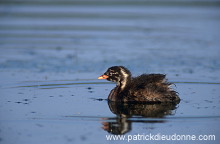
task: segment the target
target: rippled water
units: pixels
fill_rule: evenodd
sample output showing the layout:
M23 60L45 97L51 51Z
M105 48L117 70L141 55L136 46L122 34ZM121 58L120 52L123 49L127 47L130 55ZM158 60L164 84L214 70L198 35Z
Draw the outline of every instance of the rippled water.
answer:
M0 143L111 143L124 143L128 141L107 141L106 134L121 134L130 135L145 134L165 134L170 135L175 134L198 135L216 135L216 140L208 143L219 143L220 97L220 26L220 10L218 1L197 1L193 2L181 1L158 2L110 1L25 1L0 1L0 91ZM179 94L181 101L178 105L158 105L154 104L144 105L119 105L105 101L108 95L115 84L97 79L108 67L114 65L123 65L129 68L134 75L145 73L166 73L170 81L176 83L173 87ZM188 142L199 143L207 143L207 141L165 141L170 143L184 143ZM145 143L149 141L138 140L129 143ZM159 143L164 143L164 141L155 141Z

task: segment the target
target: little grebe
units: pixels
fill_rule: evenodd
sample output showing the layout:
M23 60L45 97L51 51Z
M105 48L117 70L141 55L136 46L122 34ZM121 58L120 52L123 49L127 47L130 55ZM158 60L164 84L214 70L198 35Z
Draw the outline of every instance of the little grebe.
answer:
M168 102L179 103L180 99L177 94L178 93L169 87L173 84L166 81L165 76L167 75L161 74L143 74L139 76L135 77L131 77L131 72L126 68L122 66L114 66L109 68L108 69L102 76L98 77L98 79L105 79L109 81L117 82L117 83L116 87L112 90L111 91L108 97L109 102L110 101L121 102L144 102L155 103Z

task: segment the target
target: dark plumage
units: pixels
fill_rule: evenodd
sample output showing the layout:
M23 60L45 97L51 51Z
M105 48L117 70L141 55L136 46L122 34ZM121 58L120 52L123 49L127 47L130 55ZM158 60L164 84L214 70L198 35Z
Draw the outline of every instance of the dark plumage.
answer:
M168 82L167 81L164 74L143 74L139 76L135 77L132 77L130 71L126 68L122 66L114 66L112 67L111 67L101 76L97 79L106 79L109 81L117 82L117 83L116 87L112 90L111 91L108 97L109 102L110 101L123 102L147 102L152 103L170 102L179 103L180 99L177 94L178 93L169 87L173 84Z

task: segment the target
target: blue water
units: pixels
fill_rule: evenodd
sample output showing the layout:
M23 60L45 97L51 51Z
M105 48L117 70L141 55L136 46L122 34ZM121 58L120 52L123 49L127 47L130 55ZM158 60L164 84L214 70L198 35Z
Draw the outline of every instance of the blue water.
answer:
M215 135L215 141L209 139L208 143L219 143L220 97L220 28L220 10L218 1L197 1L193 2L187 1L152 2L114 1L91 1L87 2L75 1L25 1L1 1L0 8L0 99L0 143L19 143L26 144L34 143L127 143L127 140L108 141L105 136L114 134L135 135L160 134L171 135L175 134L184 135ZM176 83L173 87L179 94L181 102L174 106L148 105L135 105L131 106L110 104L105 100L111 90L116 84L96 79L112 65L123 65L129 68L134 76L144 73L165 73L170 81ZM207 143L207 141L200 141L165 141L169 143ZM143 140L133 140L128 143L145 143L150 142ZM149 143L165 143L162 141L153 141Z

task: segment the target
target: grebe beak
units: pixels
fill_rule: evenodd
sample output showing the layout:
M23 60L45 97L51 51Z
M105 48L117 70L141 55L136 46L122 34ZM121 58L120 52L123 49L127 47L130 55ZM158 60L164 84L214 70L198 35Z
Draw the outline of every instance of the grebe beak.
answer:
M106 79L110 76L104 75L100 75L102 76L98 77L98 79Z

